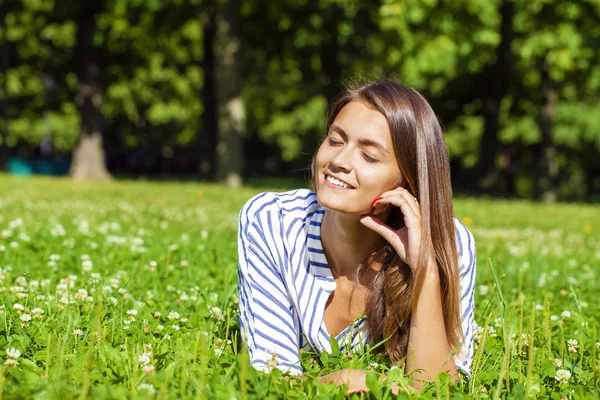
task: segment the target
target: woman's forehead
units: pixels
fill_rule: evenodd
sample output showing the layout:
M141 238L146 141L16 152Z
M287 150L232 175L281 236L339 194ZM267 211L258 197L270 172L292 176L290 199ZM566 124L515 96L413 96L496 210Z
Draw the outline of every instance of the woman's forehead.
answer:
M361 102L353 101L344 106L340 111L333 122L330 131L340 131L351 139L356 140L364 140L375 141L388 148L392 146L391 136L387 120L384 115Z

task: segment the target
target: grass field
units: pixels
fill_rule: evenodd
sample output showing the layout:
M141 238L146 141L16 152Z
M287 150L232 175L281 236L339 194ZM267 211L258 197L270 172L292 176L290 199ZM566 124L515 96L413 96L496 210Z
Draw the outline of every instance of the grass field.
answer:
M248 364L246 353L240 350L237 306L236 235L238 211L246 200L259 191L283 189L279 187L232 190L213 185L140 182L82 183L53 179L20 179L0 175L0 398L184 398L251 399L282 398L344 398L345 390L310 379L344 367L372 369L369 397L379 399L393 397L376 376L387 369L379 359L369 354L302 354L307 381L286 381L276 372L269 375L255 372ZM600 323L597 295L600 270L600 206L571 204L541 205L520 201L456 199L456 215L471 229L477 242L476 320L482 329L477 336L472 378L450 386L445 379L430 384L420 393L405 391L400 397L467 398L598 398L600 339L597 334ZM401 386L408 382L396 371L391 372Z

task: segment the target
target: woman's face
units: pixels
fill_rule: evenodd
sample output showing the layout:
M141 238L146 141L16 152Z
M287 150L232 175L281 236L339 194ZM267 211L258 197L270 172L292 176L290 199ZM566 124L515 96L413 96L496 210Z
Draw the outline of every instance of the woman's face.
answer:
M318 150L315 161L315 182L318 202L325 208L345 213L360 215L370 213L372 201L384 192L399 187L401 182L400 172L393 147L389 128L385 117L380 113L357 101L352 101L342 108L334 120L324 141Z

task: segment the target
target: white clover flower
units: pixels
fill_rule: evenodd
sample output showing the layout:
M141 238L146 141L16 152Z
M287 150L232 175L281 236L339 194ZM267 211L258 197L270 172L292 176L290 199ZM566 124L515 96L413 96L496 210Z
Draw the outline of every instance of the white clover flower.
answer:
M107 298L107 302L113 305L114 306L116 306L118 302L118 300L114 297L111 296Z
M558 320L558 316L554 315L553 314L550 318L551 321L556 321Z
M101 275L99 273L95 272L96 273L91 273L90 275L90 279L97 282L100 281L101 277Z
M185 318L181 318L181 323L185 324L188 320L188 319L184 317Z
M85 301L87 298L88 297L88 293L86 289L85 289L82 288L78 290L75 296L76 299L80 301Z
M28 314L24 314L20 316L21 320L21 321L26 322L32 321L31 320L32 316Z
M163 338L166 340L170 340L171 339L171 335L169 334L165 334Z
M209 310L212 316L219 321L224 321L224 318L221 309L217 307L209 307Z
M4 365L7 365L9 367L14 367L19 365L19 362L15 359L8 358L5 362Z
M218 294L213 292L214 293L211 293L209 297L209 301L212 303L216 303L218 300Z
M562 367L562 360L557 358L553 358L552 361L553 365L558 368Z
M13 306L13 310L14 309L18 311L24 311L24 306L19 303L15 303Z
M577 351L578 345L578 341L575 339L570 339L567 341L568 347L569 354L570 353L576 353Z
M173 311L169 313L167 317L170 320L176 320L180 318L180 314L177 312Z
M172 328L175 330L179 331L180 329L181 328L177 325L172 325Z
M138 311L134 309L130 309L129 311L128 309L126 313L129 315L134 316L138 315Z
M223 349L216 348L215 347L214 352L217 357L220 357L221 356L223 351L221 350Z
M14 348L9 348L6 350L6 354L8 358L17 360L21 355L21 353L18 349Z
M487 285L480 285L479 288L479 294L483 296L487 295L489 291L489 286Z
M150 364L151 360L152 354L151 352L143 352L138 358L138 360L139 364L144 366Z
M542 311L544 309L543 305L542 305L538 303L538 304L535 305L535 309L538 311Z
M143 383L139 385L138 384L137 390L140 391L144 390L149 392L150 394L154 394L156 393L156 389L151 384Z
M164 328L164 326L160 324L155 328L159 331L162 331Z
M570 311L566 310L561 313L561 317L567 319L571 318L571 314Z
M492 326L489 326L488 329L488 335L491 337L497 337L496 329Z
M73 335L76 337L82 337L84 334L83 330L79 329L76 329L73 331Z
M571 375L570 371L562 369L556 371L555 379L560 383L558 384L567 384L571 376Z
M82 263L82 268L83 272L90 272L93 268L93 262L88 259L89 260L84 260Z
M44 310L40 308L35 308L31 311L34 317L38 317L41 318L41 316L44 312Z
M379 367L379 364L375 362L371 362L370 364L370 368L375 369Z
M153 365L149 364L143 366L142 371L146 374L150 374L154 372L155 371L155 367Z

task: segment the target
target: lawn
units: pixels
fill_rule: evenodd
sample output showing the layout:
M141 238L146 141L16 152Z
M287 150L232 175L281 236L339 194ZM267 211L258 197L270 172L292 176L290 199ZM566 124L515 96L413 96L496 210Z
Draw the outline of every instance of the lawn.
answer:
M206 398L229 399L304 398L344 398L344 389L322 384L311 378L345 367L370 369L371 398L392 398L387 388L377 380L377 373L387 373L402 386L408 383L398 370L388 371L383 361L370 354L303 354L304 381L284 380L277 371L269 375L255 372L249 365L238 334L236 250L237 213L245 201L261 190L284 190L283 186L230 190L220 186L191 183L144 182L76 183L66 179L16 178L0 174L0 398ZM600 312L595 297L600 266L600 206L582 204L541 205L523 201L460 199L455 200L455 214L470 228L477 242L476 321L480 324L471 379L449 386L446 376L417 393L409 390L400 397L507 398L598 398L600 339L598 335Z

